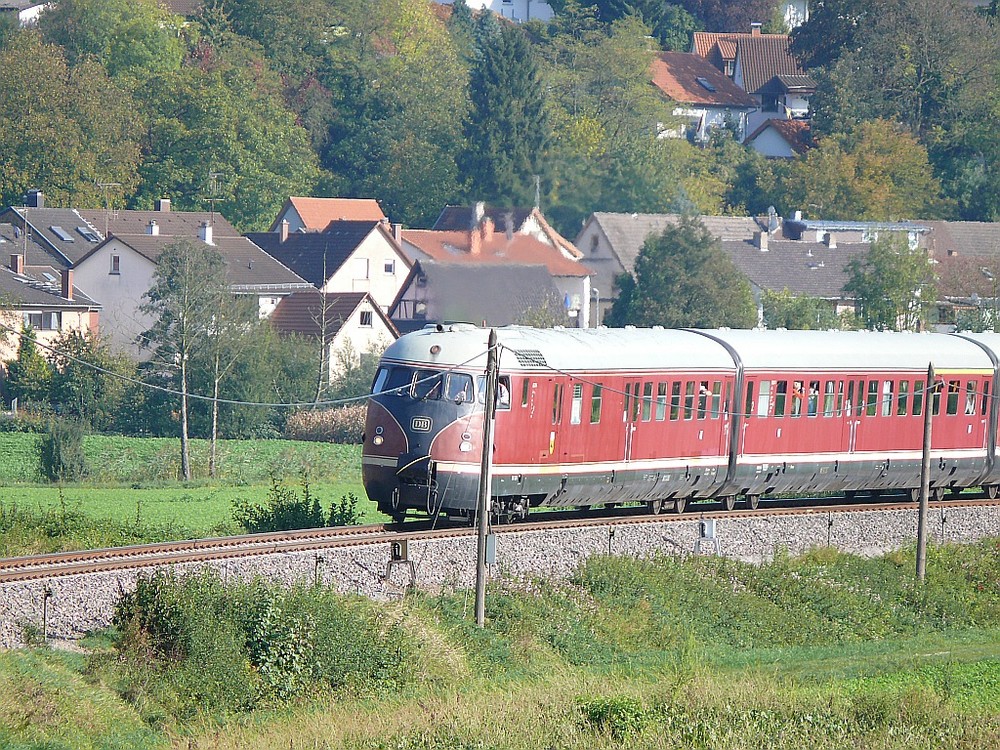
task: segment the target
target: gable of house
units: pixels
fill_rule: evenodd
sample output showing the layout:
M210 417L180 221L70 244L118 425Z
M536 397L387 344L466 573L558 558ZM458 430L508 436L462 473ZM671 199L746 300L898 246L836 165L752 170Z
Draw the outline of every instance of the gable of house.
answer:
M352 221L379 222L388 220L376 199L334 198L293 196L288 198L270 228L271 232L279 231L283 221L288 221L288 232L315 232L324 231L331 222Z

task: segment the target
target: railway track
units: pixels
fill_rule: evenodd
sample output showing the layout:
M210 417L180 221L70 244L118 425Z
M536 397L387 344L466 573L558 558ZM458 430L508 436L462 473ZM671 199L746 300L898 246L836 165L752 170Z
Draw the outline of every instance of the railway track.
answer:
M387 543L405 539L409 541L473 535L476 531L468 526L446 524L436 528L427 520L396 525L379 524L362 526L315 529L201 539L0 559L0 583L35 580L81 574L215 560L237 559L251 556ZM493 526L497 534L596 526L681 522L705 518L723 519L769 515L799 515L897 510L912 511L916 506L905 502L845 503L842 498L802 499L800 505L766 508L762 502L760 510L723 510L720 504L704 503L683 514L649 515L643 507L609 509L596 512L555 511L526 522ZM931 502L930 508L1000 506L1000 500L978 499L970 497Z

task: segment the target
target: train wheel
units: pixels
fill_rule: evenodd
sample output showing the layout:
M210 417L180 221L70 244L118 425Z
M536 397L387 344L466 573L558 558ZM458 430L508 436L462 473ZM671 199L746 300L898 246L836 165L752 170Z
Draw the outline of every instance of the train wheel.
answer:
M677 498L675 501L674 511L678 514L682 514L686 507L687 502L687 498Z
M749 509L753 510L757 510L759 506L760 499L760 495L755 494L751 494L746 496L746 501Z
M907 490L907 496L910 502L919 502L921 492L920 488L911 488Z
M942 501L945 497L946 489L941 487L931 489L930 493L929 500L936 502Z
M982 488L986 498L991 500L996 499L1000 496L1000 485L984 485Z
M658 515L663 512L664 500L662 499L655 499L647 502L647 507L650 513L654 515Z
M736 495L730 495L728 496L724 496L722 499L723 504L726 511L731 511L735 509L736 503Z

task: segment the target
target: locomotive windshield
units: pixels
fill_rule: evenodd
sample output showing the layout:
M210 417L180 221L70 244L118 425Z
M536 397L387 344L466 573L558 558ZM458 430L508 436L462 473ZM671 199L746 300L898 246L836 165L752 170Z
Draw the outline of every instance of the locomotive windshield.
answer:
M372 394L384 393L391 395L419 400L439 400L443 398L458 403L464 403L473 400L474 388L472 377L465 373L412 368L403 366L381 367L376 375L372 388Z

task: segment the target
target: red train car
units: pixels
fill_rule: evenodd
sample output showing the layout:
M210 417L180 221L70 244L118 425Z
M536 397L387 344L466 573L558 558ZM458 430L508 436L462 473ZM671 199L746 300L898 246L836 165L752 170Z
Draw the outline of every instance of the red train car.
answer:
M992 343L939 334L637 329L536 329L514 327L498 329L500 382L494 441L492 493L495 511L510 518L524 517L530 507L647 502L655 513L667 505L681 511L689 500L720 498L731 508L740 495L753 507L760 495L783 492L914 490L918 487L928 362L934 362L945 391L930 398L935 417L932 485L940 490L993 482L997 439L994 402L997 368ZM373 386L366 425L362 464L366 490L384 511L399 517L411 507L430 513L471 514L475 509L481 457L484 375L488 331L465 325L429 328L403 337L386 350Z

